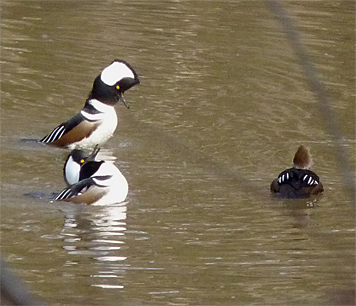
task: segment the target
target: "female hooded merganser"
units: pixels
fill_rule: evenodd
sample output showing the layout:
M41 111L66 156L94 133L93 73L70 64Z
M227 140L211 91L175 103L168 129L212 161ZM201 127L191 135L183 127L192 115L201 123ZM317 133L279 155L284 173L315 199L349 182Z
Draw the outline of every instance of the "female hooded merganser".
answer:
M103 205L117 203L124 201L128 193L128 184L126 179L119 170L112 162L100 161L94 161L95 157L99 151L96 147L93 152L83 161L84 157L76 162L78 155L86 156L84 152L71 152L66 162L64 169L64 175L67 183L76 182L67 188L66 188L57 195L56 194L55 200L77 203L81 203ZM76 181L76 171L79 169L78 181Z
M323 192L323 186L320 181L319 176L310 170L312 164L312 160L309 151L305 146L301 145L298 149L294 157L293 162L293 168L288 169L279 174L278 178L274 180L271 184L270 188L272 192L276 193L278 197L283 198L304 198Z
M66 147L70 149L77 147L91 147L97 144L102 144L108 140L112 135L117 125L117 116L114 107L121 99L127 108L129 107L123 96L124 92L140 82L137 74L133 68L126 62L122 60L116 60L111 64L105 68L95 80L91 91L83 109L73 117L57 127L49 134L43 138L40 142L60 147Z

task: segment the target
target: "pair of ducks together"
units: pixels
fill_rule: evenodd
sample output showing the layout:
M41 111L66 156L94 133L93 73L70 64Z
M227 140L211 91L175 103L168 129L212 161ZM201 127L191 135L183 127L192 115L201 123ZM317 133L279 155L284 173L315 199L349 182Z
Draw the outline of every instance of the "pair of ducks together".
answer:
M140 83L138 75L128 63L122 60L116 60L106 67L95 80L91 91L83 109L73 117L57 127L49 134L39 141L54 146L68 148L72 150L67 159L64 168L64 177L68 187L57 195L54 200L91 204L110 204L125 201L128 191L128 184L125 178L112 161L96 160L101 145L111 137L117 126L117 117L114 107L120 100L128 107L123 95L125 91ZM305 146L301 145L296 152L293 162L293 167L284 171L271 183L270 190L280 198L304 198L323 192L323 186L318 176L310 168L312 163L309 151ZM93 151L89 156L83 151L75 148L94 147Z
M100 150L99 146L106 142L112 135L116 128L118 119L114 107L120 100L129 108L123 94L132 87L140 83L137 73L128 63L122 60L115 60L95 78L92 89L85 103L84 107L78 114L58 126L50 133L39 141L43 143L72 150L67 159L64 166L64 178L68 187L55 196L54 200L77 203L96 204L110 204L122 202L126 199L128 192L128 184L126 179L112 161L96 160ZM89 155L77 148L94 148L93 152Z

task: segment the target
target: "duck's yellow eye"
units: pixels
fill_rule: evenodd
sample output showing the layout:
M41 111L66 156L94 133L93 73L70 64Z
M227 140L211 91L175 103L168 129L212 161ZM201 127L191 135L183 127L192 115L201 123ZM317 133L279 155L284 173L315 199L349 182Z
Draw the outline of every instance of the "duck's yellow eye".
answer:
M81 159L80 162L82 164L86 161L83 159Z
M118 85L115 87L119 90L120 90L120 86Z

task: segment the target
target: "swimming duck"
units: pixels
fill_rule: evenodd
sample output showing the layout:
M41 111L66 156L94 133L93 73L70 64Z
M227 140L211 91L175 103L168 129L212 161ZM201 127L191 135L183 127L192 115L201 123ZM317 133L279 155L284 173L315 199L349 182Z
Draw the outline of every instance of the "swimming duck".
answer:
M293 167L285 170L279 174L278 178L274 180L271 184L270 188L271 192L275 193L278 197L283 198L306 198L312 195L318 194L324 191L323 186L318 175L312 171L310 169L312 165L312 159L308 149L302 144L298 149L294 157L293 162Z
M128 105L123 95L125 91L140 83L138 75L132 67L126 62L122 60L114 60L108 67L107 66L95 80L91 91L83 109L73 117L58 126L50 133L41 139L39 142L59 147L65 147L71 149L78 148L91 147L105 143L111 137L117 126L117 116L114 107L120 100L128 107Z
M126 199L128 192L128 184L126 179L113 162L107 161L97 161L93 160L99 151L97 146L92 153L88 157L84 152L72 151L67 159L64 168L64 174L66 183L75 182L55 196L55 200L77 203L82 203L100 205L104 205L122 202ZM84 157L78 160L77 157ZM79 175L76 174L78 170Z

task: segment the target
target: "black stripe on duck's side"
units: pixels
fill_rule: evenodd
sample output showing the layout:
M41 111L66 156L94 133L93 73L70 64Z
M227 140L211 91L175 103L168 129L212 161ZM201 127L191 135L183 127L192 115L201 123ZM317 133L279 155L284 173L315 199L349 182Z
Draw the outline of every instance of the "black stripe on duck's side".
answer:
M81 110L89 114L93 115L97 114L101 114L102 112L95 108L95 106L94 106L90 103L90 99L87 99L87 100L83 109Z
M107 184L103 183L113 177L112 175L103 175L101 176L96 176L92 177L96 186L101 187L107 187Z

